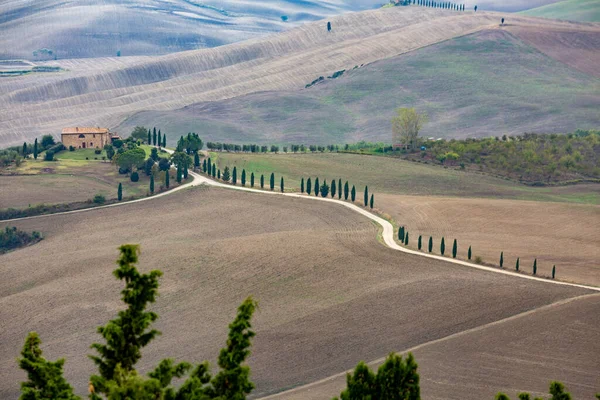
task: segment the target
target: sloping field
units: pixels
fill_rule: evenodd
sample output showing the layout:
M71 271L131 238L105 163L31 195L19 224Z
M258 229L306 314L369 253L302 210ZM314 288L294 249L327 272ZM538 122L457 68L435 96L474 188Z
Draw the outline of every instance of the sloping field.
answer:
M600 22L600 3L596 0L565 0L555 3L546 5L526 10L521 12L522 14L537 17L588 22Z
M23 375L14 363L27 331L36 330L43 339L46 358L66 357L65 374L79 393L85 393L92 364L87 358L90 342L97 340L96 327L111 318L121 306L118 299L121 286L111 275L119 243L142 243L142 270L162 268L161 295L153 308L161 317L156 325L164 334L145 350L141 368L146 371L160 359L169 356L196 362L205 359L214 361L226 335L227 325L241 300L251 294L261 303L255 321L257 335L250 364L258 395L271 393L317 380L353 367L360 359L371 360L385 356L389 351L405 349L589 292L581 289L501 275L412 256L385 248L376 242L376 227L350 210L331 204L214 189L198 188L151 201L82 213L25 220L17 224L20 229L42 231L47 237L39 244L0 256L0 318L3 330L0 345L0 398L15 398ZM582 353L568 330L554 330L556 342L573 352L572 357L586 373L574 378L573 394L583 399L590 389L581 389L589 376L588 358L594 355L592 347ZM489 374L488 385L501 389L513 374L531 372L529 366L516 364L508 371L496 369L472 356L469 371ZM589 343L598 343L597 330L583 330L579 337ZM488 397L489 388L471 390L472 399ZM491 351L503 351L496 341Z
M380 6L376 0L332 1L280 1L268 0L243 2L226 0L191 1L185 0L164 1L150 0L107 0L100 3L91 1L67 2L55 0L19 0L0 3L0 58L24 58L31 59L34 51L45 48L53 50L52 59L55 54L59 58L98 57L115 56L118 50L123 55L154 55L221 45L256 37L290 28L307 21L312 21L349 11L357 11ZM286 23L282 21L282 16L288 16Z
M505 31L493 29L454 39L349 71L339 78L318 84L305 90L258 93L217 102L203 103L174 111L142 112L126 120L118 129L127 131L140 124L166 127L177 132L196 132L208 140L236 142L283 143L345 143L363 140L391 142L391 121L398 106L415 107L429 115L429 121L422 130L423 137L463 137L515 134L526 132L571 132L578 128L591 129L600 126L600 52L600 32L555 31L516 26L511 31L532 42L550 57Z
M600 334L599 327L600 298L597 294L541 309L473 331L412 349L419 365L421 392L422 398L436 400L493 399L498 391L498 380L503 392L514 398L520 393L526 391L537 397L545 398L548 394L549 381L555 380L565 383L570 393L577 393L573 398L593 398L600 384L597 373L598 365L595 356L600 350L598 343L589 338ZM345 385L345 374L325 381L272 396L269 400L321 400L337 395ZM562 340L562 335L556 332L569 332L571 339L567 347ZM475 359L482 368L475 371L471 362Z
M412 195L492 198L596 204L600 204L600 184L585 184L551 187L531 187L484 174L480 174L407 161L395 158L338 153L308 154L259 154L211 153L221 171L226 165L232 169L235 165L239 172L244 168L248 175L253 171L258 178L262 173L268 178L272 172L285 177L286 189L300 191L300 179L311 177L313 182L316 176L329 182L333 179L349 180L350 187L355 184L359 200L366 184L373 193L382 193Z
M442 41L498 25L500 14L480 12L476 13L414 7L394 7L384 9L348 14L330 19L334 28L327 34L324 22L310 23L283 33L216 48L172 54L134 63L123 68L107 59L98 60L107 67L100 73L97 66L91 71L80 70L45 76L26 76L19 78L8 78L0 82L0 106L3 110L0 120L0 141L5 145L18 144L41 133L59 132L60 128L71 125L108 126L113 128L129 116L141 110L172 110L203 101L215 101L260 91L301 89L318 76L391 57ZM528 17L514 16L511 23L538 26L541 20ZM544 22L545 27L569 27L575 30L573 22ZM600 28L590 25L576 25L578 29L596 31Z
M430 235L434 238L435 254L439 253L439 244L441 237L445 237L449 255L453 240L457 239L459 246L458 257L466 260L468 247L472 245L473 257L481 256L484 262L499 265L500 252L504 252L504 268L514 270L516 258L520 257L520 269L531 274L534 258L538 259L538 271L548 276L553 265L557 265L557 279L600 286L600 230L597 225L600 220L600 206L552 203L542 204L538 202L505 200L410 196L377 194L377 206L393 217L398 224L406 226L410 234L410 247L416 249L418 236L423 235L424 250Z

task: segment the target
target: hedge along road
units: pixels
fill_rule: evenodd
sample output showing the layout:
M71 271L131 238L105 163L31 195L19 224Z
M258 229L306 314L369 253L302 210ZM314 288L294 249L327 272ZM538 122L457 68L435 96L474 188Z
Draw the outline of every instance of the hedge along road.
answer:
M559 281L527 275L501 269L484 266L455 259L421 252L405 248L397 244L394 239L395 235L394 229L391 223L384 219L352 203L331 198L327 198L293 193L282 193L275 191L270 191L255 189L223 183L213 180L194 172L188 172L193 179L192 181L173 189L153 196L102 206L51 214L47 214L1 221L1 223L30 219L47 217L53 215L62 215L74 213L83 212L104 208L120 206L150 200L169 195L175 192L186 188L205 184L211 186L235 190L265 194L271 194L306 199L336 203L351 209L363 215L379 224L383 228L382 235L385 245L393 249L406 253L443 261L486 271L508 275L524 279L528 279L548 283L576 287L600 292L600 287L590 286ZM173 150L165 150L170 154Z

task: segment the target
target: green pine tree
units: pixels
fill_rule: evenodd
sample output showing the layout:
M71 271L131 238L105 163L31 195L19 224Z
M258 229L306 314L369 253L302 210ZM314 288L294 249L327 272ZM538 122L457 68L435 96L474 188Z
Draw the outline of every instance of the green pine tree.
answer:
M347 200L348 200L349 192L349 185L347 180L344 185L344 199Z
M189 173L187 163L185 166L184 164L183 173L183 179L187 180L188 178Z
M253 171L251 174L250 180L250 184L252 188L254 187L255 183L255 177Z
M22 151L22 155L23 157L27 157L27 144L25 141L23 144Z
M503 266L504 259L503 255L503 252L501 252L499 263L501 269Z
M422 248L422 237L423 236L419 235L418 240L418 250L421 250Z
M398 240L402 243L404 243L405 234L405 230L404 226L400 226L398 230Z
M206 169L208 168L207 164L207 160L205 158L203 161L203 172L206 173L207 173L208 170Z
M260 183L261 189L264 189L264 175L261 174Z
M158 132L157 145L160 147L162 143L161 133L160 129Z
M222 176L221 176L223 181L228 182L229 182L231 177L230 175L230 171L228 166L227 165L224 169Z
M215 174L215 168L213 168L212 176L214 180L215 176L216 175L217 175L217 179L221 180L221 173L220 169L217 170L217 174Z
M373 209L374 203L374 195L372 194L371 193L370 202L369 204L371 209Z
M166 134L163 135L163 139L162 146L163 148L166 147L166 141L167 143Z
M274 189L275 181L275 177L273 172L270 177L270 190L273 191Z
M27 337L21 353L22 358L18 359L19 366L27 373L28 380L21 383L21 393L20 400L37 400L48 399L71 400L79 400L80 398L74 395L72 388L63 376L63 367L65 360L61 359L54 362L48 361L42 356L43 353L40 347L41 341L36 332L30 332Z
M157 132L155 126L153 129L153 145L157 146Z
M364 195L364 206L366 207L368 204L369 195L368 192L368 186L365 186Z
M471 246L469 246L468 253L468 260L471 260L472 256L472 250Z
M327 181L324 181L320 188L320 192L322 197L324 198L327 197L327 196L329 192L329 187L326 182Z
M336 192L336 182L334 178L331 183L331 197L334 198L335 198Z
M151 194L154 194L155 186L155 182L154 177L152 174L150 177L150 182L149 189Z
M458 240L454 239L452 251L452 257L455 258L456 258L457 254L457 241Z
M428 249L429 253L431 253L433 249L433 240L431 236L430 236L428 244Z
M553 265L552 272L552 279L555 279L556 267L557 266Z
M284 179L285 178L281 177L280 182L280 187L281 193L284 193Z
M300 189L301 187L301 193L304 193L304 179L302 176L301 181Z
M405 235L404 242L405 246L408 246L409 244L409 232L407 231Z
M177 166L176 173L176 181L179 183L181 183L182 179L182 171L181 166Z
M208 159L207 169L208 175L211 175L212 173L213 168L214 170L212 162L210 156Z
M306 191L308 195L310 195L312 190L312 186L311 179L310 176L307 180L306 187Z
M536 275L537 273L537 259L538 258L534 259L533 270L533 275Z
M212 166L212 177L215 178L217 169L216 167L216 163L213 163ZM220 175L221 175L220 173L220 169L218 170L219 174Z
M34 147L33 151L34 159L37 160L38 156L38 139L36 138L34 142Z
M169 170L168 170L166 171L165 172L165 187L168 189L170 185L170 179Z
M246 174L245 169L242 170L241 179L241 185L244 186L245 186L246 182Z
M444 237L442 237L440 247L441 255L443 256L445 252L445 242Z
M194 166L195 168L199 168L200 166L200 160L199 155L200 154L196 153L194 155Z
M356 196L356 192L354 184L351 191L351 201L354 202L355 202Z
M519 272L519 264L520 260L521 259L517 258L515 267L517 272L518 270Z
M318 176L315 180L314 191L315 196L318 196L320 189Z
M237 168L234 166L232 174L232 181L233 185L236 185L237 183Z
M342 181L340 178L338 181L338 199L341 199L342 193Z
M148 129L148 136L147 141L148 145L152 145L151 135L151 131L152 130Z
M117 195L118 201L121 201L122 199L122 183L119 183L118 188Z

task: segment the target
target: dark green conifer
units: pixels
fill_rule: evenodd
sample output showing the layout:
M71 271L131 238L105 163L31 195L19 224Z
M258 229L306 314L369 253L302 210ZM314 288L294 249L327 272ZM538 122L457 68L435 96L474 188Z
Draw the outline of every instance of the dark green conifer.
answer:
M503 255L503 252L501 252L499 263L501 269L503 266L504 259Z
M155 183L154 176L152 175L150 176L150 180L149 189L151 194L154 194L155 187Z
M520 260L521 259L517 258L515 267L517 272L518 270L519 272L519 264Z
M312 190L312 186L311 179L310 176L307 180L306 187L306 191L308 195L310 195Z
M36 138L34 142L34 147L33 151L34 159L37 160L38 156L38 139Z
M281 193L284 193L284 179L285 178L281 177L280 182L280 187Z
M373 209L374 203L374 196L375 195L371 194L370 201L370 208Z
M168 189L170 186L170 179L169 170L168 170L166 171L165 172L165 187Z
M163 148L166 147L166 134L164 134L163 137L163 141L162 146Z
M117 196L118 197L118 201L121 201L122 199L122 183L119 183L118 187Z
M228 166L225 166L222 176L222 180L226 182L229 182L231 177L230 175L230 171Z
M153 145L157 146L157 132L155 126L153 129Z
M176 175L176 179L177 183L181 183L182 179L182 171L181 166L177 166Z
M318 176L315 180L314 191L316 197L317 195L318 197L320 189Z
M261 189L264 189L264 176L265 175L261 174L260 183Z
M422 237L423 236L419 235L418 240L418 250L421 250L422 248Z
M304 178L302 178L301 181L301 193L304 193Z
M236 185L237 183L237 170L236 166L234 166L232 174L232 181L233 185Z
M338 192L338 199L341 199L342 193L342 181L340 178L338 181L338 188L337 186Z
M206 174L207 172L207 161L205 158L203 161L203 170Z
M253 188L255 184L255 177L253 172L251 173L250 182L252 188Z
M433 249L433 241L431 236L430 236L428 244L428 249L429 253L431 253Z
M442 237L440 247L441 255L443 256L445 252L445 242L444 237Z
M452 251L452 257L455 258L456 258L457 254L457 241L458 240L454 239Z
M533 275L536 275L537 273L537 259L538 258L534 259L533 270Z
M273 172L270 177L270 190L273 191L274 189L275 181L275 177Z
M246 174L245 169L242 170L241 179L241 185L244 186L245 186L246 182Z
M368 186L365 186L364 195L364 206L366 207L368 204L369 197L368 190Z
M554 265L553 264L552 273L552 279L555 279L556 266Z
M356 196L356 192L354 184L351 191L351 201L354 202L355 202Z
M216 174L215 171L217 170L216 165L216 163L213 163L212 166L212 176L214 179ZM218 170L219 176L221 175L220 170L220 169Z
M336 182L334 178L331 183L331 197L334 198L336 194Z
M344 199L347 200L348 200L349 194L349 185L347 180L344 185Z
M405 235L404 242L405 246L408 246L409 244L409 232L407 231Z
M195 168L199 168L200 166L200 160L199 155L200 154L196 153L194 155L194 166Z
M471 246L469 246L468 253L468 260L471 260L472 255L472 251Z
M187 164L185 164L183 170L183 179L186 179L187 181L189 173Z
M147 137L148 135L147 141L148 145L152 145L151 135L151 131L152 130L148 129L148 132Z

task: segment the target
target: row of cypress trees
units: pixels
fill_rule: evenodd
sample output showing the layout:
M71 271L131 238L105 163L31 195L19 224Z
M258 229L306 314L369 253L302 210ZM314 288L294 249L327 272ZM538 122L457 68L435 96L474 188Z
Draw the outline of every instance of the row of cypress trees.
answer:
M401 226L398 230L398 240L407 247L409 244L409 234L405 227ZM458 244L456 239L454 239L452 249L452 258L457 258ZM440 254L444 257L446 248L445 243L445 238L442 236L440 244ZM427 249L430 254L433 250L433 239L430 235L427 248ZM423 244L422 235L419 235L418 240L418 250L422 250ZM501 251L499 262L500 268L503 268L504 262L504 253ZM533 264L533 275L537 275L537 257ZM470 245L467 253L468 260L472 260L472 248ZM516 271L519 271L520 258L517 258L515 267ZM552 279L555 279L556 269L555 264L552 269Z
M232 184L237 186L238 178L238 173L237 168L235 165L231 171L228 166L224 167L222 175L220 169L217 169L216 164L212 162L211 157L203 160L202 167L202 171L208 175ZM240 182L243 187L245 187L247 182L247 174L244 168L240 175ZM275 174L271 173L269 181L269 187L272 192L275 188ZM254 189L255 186L255 174L251 171L249 186ZM282 176L279 183L280 190L283 194L285 190L285 182ZM260 179L260 185L261 189L264 189L265 183L265 176L261 174Z
M311 196L311 191L317 197L320 193L323 198L330 194L332 198L338 197L340 201L342 197L342 180L338 179L336 184L335 178L331 182L331 186L327 185L327 181L325 179L322 185L319 185L319 177L315 178L314 183L314 189L313 187L313 183L310 177L305 181L304 177L301 178L300 189L301 193L306 193ZM346 202L350 196L351 202L355 202L356 198L356 187L353 185L351 190L347 180L343 186L343 193L344 199ZM369 198L368 186L365 186L364 193L364 207L370 206L371 210L374 206L374 196L372 193Z

